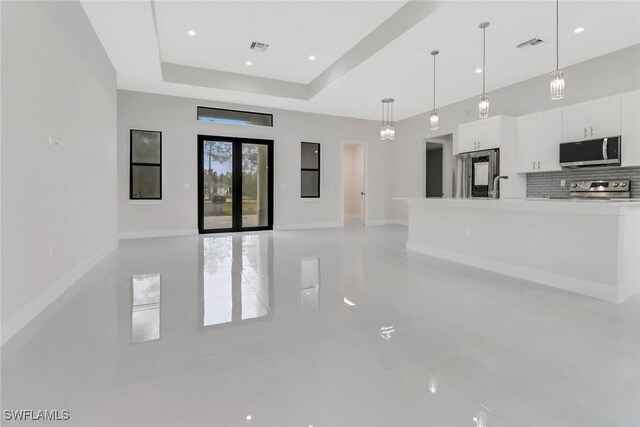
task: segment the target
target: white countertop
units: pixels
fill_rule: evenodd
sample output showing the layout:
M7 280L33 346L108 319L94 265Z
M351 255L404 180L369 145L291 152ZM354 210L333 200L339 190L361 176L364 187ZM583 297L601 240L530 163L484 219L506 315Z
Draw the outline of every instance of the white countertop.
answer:
M479 199L467 198L430 198L398 197L393 200L404 200L411 206L452 207L470 209L486 209L545 212L559 212L608 215L622 215L629 209L640 209L640 199L589 200L579 199L521 198Z

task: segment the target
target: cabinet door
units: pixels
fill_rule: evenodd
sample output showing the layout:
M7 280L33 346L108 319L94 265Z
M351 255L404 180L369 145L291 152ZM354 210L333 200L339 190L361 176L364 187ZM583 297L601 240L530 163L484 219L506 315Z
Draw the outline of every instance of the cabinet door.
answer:
M499 148L500 144L501 120L502 119L498 116L490 118L483 119L478 122L479 126L479 133L478 137L479 141L479 148L483 150L488 149Z
M538 114L539 118L538 134L537 143L539 168L538 166L536 171L553 171L561 169L559 162L559 146L562 134L562 112L561 108L545 111Z
M640 166L640 90L635 92L627 93L622 95L622 120L621 127L622 161L622 166Z
M618 95L616 96L604 98L593 101L593 118L592 122L588 124L588 129L590 138L601 138L621 135L621 97Z
M532 115L522 116L517 119L517 128L516 147L517 165L516 172L523 173L534 172L536 168L538 159L537 140L539 121L539 114L530 114Z
M478 127L476 122L471 122L460 125L458 129L458 152L461 153L475 151L477 151L476 145L477 137L477 127Z
M564 107L562 110L562 142L574 142L591 138L588 131L589 124L592 120L593 112L593 105L590 103L583 103Z

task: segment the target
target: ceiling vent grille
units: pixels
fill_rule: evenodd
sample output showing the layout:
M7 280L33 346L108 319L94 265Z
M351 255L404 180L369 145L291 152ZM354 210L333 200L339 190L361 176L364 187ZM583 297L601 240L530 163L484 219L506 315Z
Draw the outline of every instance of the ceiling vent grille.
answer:
M523 48L529 46L535 46L539 44L543 43L543 40L539 38L533 38L531 39L526 41L516 46L518 48Z
M255 50L263 52L267 51L268 47L269 49L269 44L257 42L256 43L255 41L251 43L250 48L251 50Z

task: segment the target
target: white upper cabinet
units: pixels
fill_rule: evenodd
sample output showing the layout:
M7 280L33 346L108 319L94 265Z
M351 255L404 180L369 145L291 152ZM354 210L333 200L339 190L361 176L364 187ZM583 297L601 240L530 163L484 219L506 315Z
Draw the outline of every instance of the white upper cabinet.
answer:
M621 95L613 96L568 106L562 108L562 142L571 142L615 136L621 135Z
M621 132L622 156L622 166L636 166L640 165L640 91L634 91L622 95L622 128Z
M503 132L507 118L504 116L494 116L489 118L479 120L459 125L457 143L454 154L476 151L499 148L503 142Z
M559 144L561 139L562 127L562 110L559 108L529 115L518 117L517 122L516 155L517 153L517 173L523 173L560 170L559 159Z
M458 142L457 146L456 153L461 153L473 151L477 151L478 131L478 122L471 122L464 124L460 125L458 131Z

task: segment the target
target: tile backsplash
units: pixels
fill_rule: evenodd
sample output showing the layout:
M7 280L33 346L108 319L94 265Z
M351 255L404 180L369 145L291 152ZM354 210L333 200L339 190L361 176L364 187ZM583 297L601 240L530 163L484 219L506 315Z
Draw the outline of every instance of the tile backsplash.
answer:
M572 169L568 169L560 171L533 173L527 173L527 197L564 197L569 196L569 185L571 181L601 180L607 180L626 179L631 180L631 198L640 198L640 167L593 167L595 168ZM562 178L566 181L564 187L560 186Z

